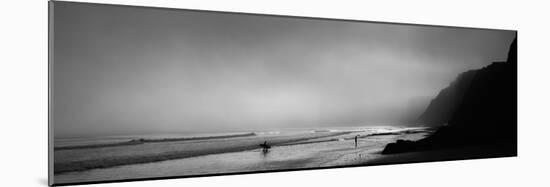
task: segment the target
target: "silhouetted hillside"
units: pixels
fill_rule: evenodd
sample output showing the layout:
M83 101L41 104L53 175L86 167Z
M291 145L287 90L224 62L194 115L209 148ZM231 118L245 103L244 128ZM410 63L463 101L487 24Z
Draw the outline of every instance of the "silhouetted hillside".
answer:
M432 125L447 124L441 127L433 134L428 137L418 141L399 141L387 145L383 152L385 154L463 146L478 145L492 145L499 148L502 153L508 155L515 155L517 151L517 38L511 44L506 62L496 62L484 68L463 73L448 87L441 91L438 95L430 104L420 119Z
M474 78L477 72L476 70L472 70L460 74L455 81L454 81L446 88L440 91L436 97L430 103L424 112L418 119L421 123L434 127L443 125L449 122L456 108L456 104L460 103L463 97L465 92L468 88L472 79Z

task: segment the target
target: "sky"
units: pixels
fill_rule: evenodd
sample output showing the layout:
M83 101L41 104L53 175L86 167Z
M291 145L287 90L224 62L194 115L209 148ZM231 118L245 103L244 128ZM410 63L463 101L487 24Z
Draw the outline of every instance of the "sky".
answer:
M381 125L403 125L403 120L419 115L433 98L462 72L483 67L495 61L505 61L509 45L516 33L512 31L424 26L266 16L166 9L55 2L53 18L52 112L55 137L68 137L160 133L235 132L287 128L304 128Z

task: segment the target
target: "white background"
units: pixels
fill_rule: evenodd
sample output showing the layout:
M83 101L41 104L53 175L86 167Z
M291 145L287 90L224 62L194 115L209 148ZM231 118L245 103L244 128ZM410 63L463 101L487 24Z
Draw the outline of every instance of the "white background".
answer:
M191 1L145 0L92 0L98 2L167 7L257 13L317 17L460 26L507 29L519 30L519 157L507 158L398 165L274 173L179 179L94 185L93 186L267 186L329 186L333 187L360 186L538 186L550 186L548 170L550 157L549 122L549 75L550 65L549 17L550 7L542 1L464 0L450 2L438 0L369 1L363 0L354 1L340 0L334 1L306 0L197 0ZM11 0L1 2L0 51L0 181L0 186L47 186L47 0Z

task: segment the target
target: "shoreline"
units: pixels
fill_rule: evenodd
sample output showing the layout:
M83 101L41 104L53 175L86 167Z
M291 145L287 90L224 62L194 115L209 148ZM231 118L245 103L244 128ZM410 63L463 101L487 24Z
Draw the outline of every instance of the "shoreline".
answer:
M195 151L185 151L187 150L166 152L146 155L135 155L123 156L100 158L85 160L63 162L54 164L54 174L59 174L69 172L83 171L93 169L106 168L125 165L149 163L170 160L187 158L207 155L247 151L258 149L260 141L253 141L242 145L224 147L217 149L210 149ZM294 142L307 141L307 140L324 138L349 134L354 132L334 132L324 135L301 138L295 138L279 140L274 140L270 141L272 146L283 146L288 143ZM149 145L167 143L174 143L170 140L165 142L162 141L158 142L148 142L134 145ZM64 151L77 151L83 149L68 149L64 150L57 150L57 152ZM106 147L97 147L97 149L111 148L113 147L108 146ZM309 142L304 142L300 144L306 144ZM96 147L90 148L91 149L96 149Z
M275 146L267 152L263 152L255 143L250 150L199 155L152 162L147 162L135 164L127 164L109 167L96 168L71 172L65 172L55 173L56 181L63 183L99 180L117 180L129 178L145 178L165 176L182 176L261 171L272 171L290 169L306 169L357 166L366 161L372 160L384 156L379 154L386 144L397 139L418 139L428 134L427 132L418 133L365 136L359 139L359 146L355 149L353 137L362 133L349 132L345 134L330 133L308 138L294 139L293 145L286 145L282 144ZM333 141L335 139L340 141Z

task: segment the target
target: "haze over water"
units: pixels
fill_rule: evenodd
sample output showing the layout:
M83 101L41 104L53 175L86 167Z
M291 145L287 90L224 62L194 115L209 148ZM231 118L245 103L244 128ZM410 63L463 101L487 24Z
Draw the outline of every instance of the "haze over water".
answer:
M245 132L273 129L403 124L402 120L416 116L438 92L464 71L483 67L494 61L505 61L508 45L514 36L514 32L356 22L346 22L326 20L243 15L112 6L93 6L59 3L56 7L53 77L53 122L55 137L102 136L128 134Z

